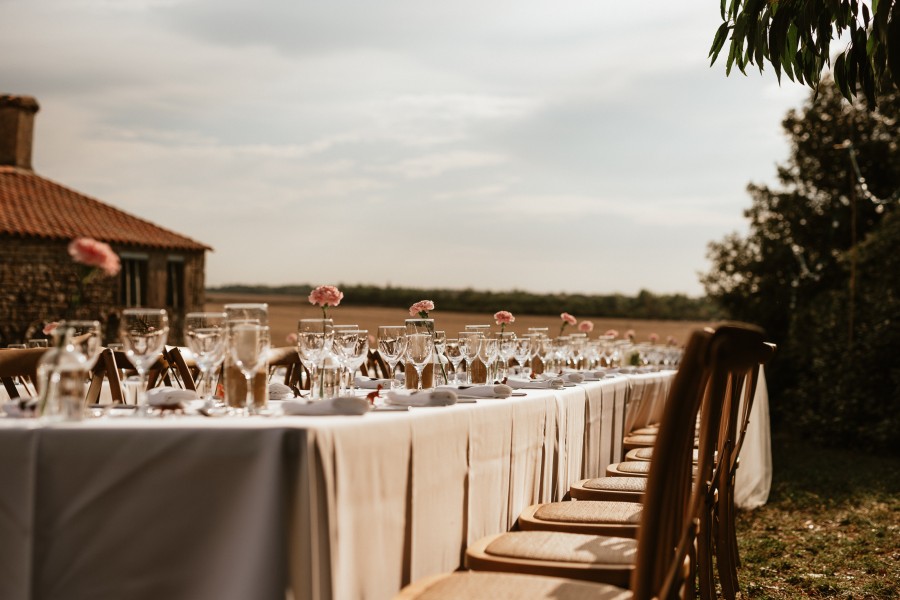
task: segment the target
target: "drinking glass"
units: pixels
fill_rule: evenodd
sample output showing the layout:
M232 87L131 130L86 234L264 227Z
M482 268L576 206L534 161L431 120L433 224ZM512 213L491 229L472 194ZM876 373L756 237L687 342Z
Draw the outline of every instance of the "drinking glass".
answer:
M466 331L458 333L458 342L466 364L467 370L467 383L473 384L472 373L472 363L478 358L484 338L483 334L478 331Z
M355 353L360 334L359 328L349 329L346 326L334 326L334 336L332 345L333 351L341 367L341 381L339 387L339 394L343 394L346 388L344 384L344 376L350 369L351 361ZM352 377L347 384L352 388Z
M223 309L227 316L228 320L241 321L241 320L250 321L255 321L261 325L268 325L268 304L264 303L233 303L231 304L226 304Z
M18 343L11 343L13 344L8 344L7 349L25 349L27 348L26 344Z
M354 387L355 377L355 373L366 360L368 356L369 348L369 339L368 330L357 330L356 340L352 347L344 347L342 351L345 353L345 359L349 373L348 376L348 387L351 392Z
M28 339L26 348L49 348L49 340L45 339Z
M514 332L501 332L496 335L500 368L498 373L498 377L501 381L508 376L508 372L509 360L513 355L515 344L517 337Z
M444 349L444 354L451 364L453 371L453 384L459 384L458 370L458 366L464 359L464 355L458 338L450 338L445 340Z
M435 381L441 378L445 384L450 382L449 381L445 370L443 358L445 354L445 349L447 338L445 331L438 330L433 332L434 352L434 373Z
M212 404L216 404L212 379L212 375L225 359L227 314L223 312L195 312L186 314L185 323L186 342L193 354L197 366L201 373L201 385L205 387L205 394L201 394L201 398Z
M324 388L324 382L323 375L320 371L320 367L332 349L334 337L334 327L332 319L301 319L298 324L298 349L301 360L309 372L310 376L310 394L312 399L322 399Z
M138 393L138 405L142 415L146 413L146 391L148 371L159 358L161 353L164 348L169 329L168 315L165 309L154 309L130 308L123 311L119 332L127 356L134 366L138 374L140 382Z
M490 338L483 338L480 351L479 356L484 363L489 374L494 373L493 367L499 356L499 340L494 337ZM493 377L489 377L488 383L490 383L496 379Z
M414 367L418 376L417 390L422 390L422 375L425 365L433 359L434 344L433 337L429 334L423 333L407 334L407 348L406 355L408 360Z
M552 341L549 337L540 337L537 341L537 346L536 357L540 359L545 373L550 373L552 369L553 346Z
M230 328L230 352L235 366L239 368L245 378L248 392L243 412L248 415L254 413L254 400L252 392L253 386L253 379L262 364L266 362L270 339L269 327L250 322L237 322Z
M93 320L66 320L60 322L60 326L68 327L73 329L72 344L87 358L87 370L92 370L98 359L102 349L101 342L101 326L99 321Z
M530 333L516 339L513 345L513 356L518 364L522 375L526 377L530 377L530 367L525 366L530 360L534 352L535 338Z
M388 375L390 382L390 388L393 389L397 386L394 379L394 371L397 365L403 357L407 347L407 335L405 326L380 326L378 329L377 341L379 354L388 364L390 371Z

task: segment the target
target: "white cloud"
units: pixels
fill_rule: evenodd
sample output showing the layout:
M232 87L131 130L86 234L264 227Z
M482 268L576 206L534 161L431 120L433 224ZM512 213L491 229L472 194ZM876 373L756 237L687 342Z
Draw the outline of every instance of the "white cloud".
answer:
M701 291L694 272L705 267L705 243L741 226L746 182L770 180L787 150L779 123L787 108L799 104L807 93L793 83L778 87L773 76L724 77L724 66L708 67L706 53L719 19L717 7L705 1L624 3L526 1L430 3L418 1L299 3L289 0L6 0L0 26L1 92L35 94L42 106L37 122L35 162L40 173L215 246L208 262L208 282L374 281L410 284L596 291ZM615 256L628 267L603 270L603 277L573 278L572 273L596 272L597 261ZM551 245L511 244L496 232L502 226L519 238ZM430 249L412 260L406 245ZM269 257L292 256L290 269ZM560 262L553 249L566 249ZM535 265L544 275L532 280Z

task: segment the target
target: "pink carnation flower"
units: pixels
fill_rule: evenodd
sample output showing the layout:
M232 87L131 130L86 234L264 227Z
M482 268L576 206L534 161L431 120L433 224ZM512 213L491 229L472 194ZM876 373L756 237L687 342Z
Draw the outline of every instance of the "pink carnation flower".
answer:
M92 238L82 237L71 241L68 247L68 252L75 262L100 269L108 276L113 276L119 273L121 266L119 257L113 251L108 244L96 240Z
M324 285L316 288L311 292L308 299L311 304L322 307L331 306L335 307L339 305L344 295L337 287L330 285Z
M652 332L649 336L649 341L654 344L658 342L659 338L658 334Z
M574 325L577 323L577 319L572 315L566 312L562 312L560 316L565 323L569 325Z
M611 336L614 338L618 337L619 333L616 329L610 329L606 331L604 335L607 336Z
M585 320L581 322L578 326L579 331L585 333L589 333L593 331L594 327L594 322Z
M503 325L512 323L516 320L513 314L507 311L499 311L494 314L494 318L497 325Z
M429 300L422 300L415 303L409 308L409 314L414 317L428 318L428 312L434 310L435 306L433 301Z
M59 322L49 322L43 327L42 331L44 335L48 335L52 332L59 326Z

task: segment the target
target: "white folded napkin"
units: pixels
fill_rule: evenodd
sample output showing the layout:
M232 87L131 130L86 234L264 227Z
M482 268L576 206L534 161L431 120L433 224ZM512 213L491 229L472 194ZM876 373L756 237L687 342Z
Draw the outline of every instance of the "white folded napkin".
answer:
M562 389L565 384L564 379L557 377L544 379L529 379L507 378L507 385L514 389Z
M605 372L601 371L582 370L577 372L583 377L583 381L599 381L605 377Z
M286 400L293 399L295 396L294 392L289 386L282 383L272 382L268 386L268 394L270 400Z
M191 401L199 399L196 391L171 387L169 386L161 386L146 391L146 401L149 406L158 407L169 407L182 406Z
M357 376L355 378L355 386L361 389L377 389L380 384L383 389L390 389L391 385L391 379L379 379L367 377Z
M307 403L296 400L287 400L282 403L282 410L285 415L298 416L357 415L362 415L370 410L370 405L366 397L350 396L344 396Z
M394 392L388 392L386 399L386 404L392 406L423 407L446 406L457 403L458 397L456 391L449 389L438 389L431 391L423 391L410 394Z
M585 377L582 373L578 372L567 372L557 376L567 383L581 383L585 381ZM553 379L556 376L547 376L546 374L541 377Z
M455 393L457 398L509 398L512 394L512 388L501 383L490 385L463 385L458 387L453 385L440 385L435 388L435 391L440 390L447 390Z
M8 401L3 404L3 412L10 418L28 418L36 416L37 403L37 399L26 397L20 397L20 398Z

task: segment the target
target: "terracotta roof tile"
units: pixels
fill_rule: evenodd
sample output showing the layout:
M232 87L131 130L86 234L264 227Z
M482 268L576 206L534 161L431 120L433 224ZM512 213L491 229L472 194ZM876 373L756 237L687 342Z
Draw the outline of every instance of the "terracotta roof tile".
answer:
M16 236L66 240L81 236L88 236L108 243L169 249L192 250L212 250L208 246L134 216L40 176L31 171L9 166L0 166L0 233Z

